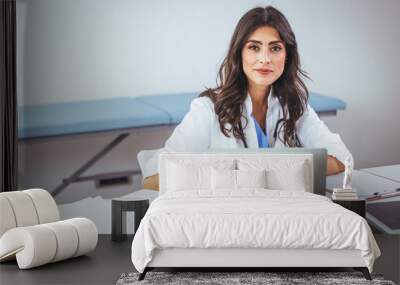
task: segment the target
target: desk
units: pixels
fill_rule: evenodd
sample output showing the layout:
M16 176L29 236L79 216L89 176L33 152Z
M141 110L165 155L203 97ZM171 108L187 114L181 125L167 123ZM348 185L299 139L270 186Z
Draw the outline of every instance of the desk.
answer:
M375 181L369 184L369 196L367 199L367 219L373 226L377 230L382 233L391 234L400 234L400 164L398 165L394 165L361 169L365 177L366 175L370 176L370 180Z
M19 107L18 114L18 136L20 142L31 140L40 140L58 137L104 132L116 132L117 136L94 156L82 165L73 173L66 178L54 189L49 191L54 197L70 184L79 181L98 179L105 176L110 177L110 173L84 177L83 173L129 136L131 131L145 128L176 125L180 123L185 115L189 110L191 101L198 96L199 92L181 93L134 97L103 99L88 101L80 101L39 105L31 105ZM311 92L309 103L319 115L335 115L337 111L345 109L345 103L338 99ZM125 171L121 173L114 173L111 175L130 175L139 174L141 171Z
M354 170L352 178L352 186L356 191L360 198L366 199L366 218L374 230L375 233L381 233L395 235L400 234L400 165L393 165L389 166L385 166L372 168L367 168L358 170ZM343 174L331 176L327 176L327 188L332 189L335 187L341 187L343 179Z

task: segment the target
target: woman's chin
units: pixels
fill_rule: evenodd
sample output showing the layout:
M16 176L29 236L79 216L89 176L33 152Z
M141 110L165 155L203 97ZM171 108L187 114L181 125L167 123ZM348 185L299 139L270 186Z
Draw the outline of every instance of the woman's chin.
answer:
M264 79L260 80L259 78L258 80L254 80L253 82L256 86L263 87L267 87L273 84L274 80L268 79L269 80Z

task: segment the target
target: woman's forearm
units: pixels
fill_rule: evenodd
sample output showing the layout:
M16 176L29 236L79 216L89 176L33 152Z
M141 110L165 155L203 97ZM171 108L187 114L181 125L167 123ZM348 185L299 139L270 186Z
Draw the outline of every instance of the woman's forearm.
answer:
M154 190L159 191L159 175L158 173L156 174L145 178L143 182L143 188L147 189L151 189Z
M337 174L344 171L345 169L344 165L338 160L334 157L332 156L328 156L327 159L327 175L332 175Z

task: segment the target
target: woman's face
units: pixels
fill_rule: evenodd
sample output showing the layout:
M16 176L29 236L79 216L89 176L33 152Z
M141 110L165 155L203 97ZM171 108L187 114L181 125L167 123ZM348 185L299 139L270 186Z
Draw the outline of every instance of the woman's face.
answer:
M259 28L251 34L249 38L246 42L242 50L242 61L243 69L249 85L255 87L267 87L273 84L282 74L284 70L286 55L286 51L285 46L276 29L268 26L264 26Z

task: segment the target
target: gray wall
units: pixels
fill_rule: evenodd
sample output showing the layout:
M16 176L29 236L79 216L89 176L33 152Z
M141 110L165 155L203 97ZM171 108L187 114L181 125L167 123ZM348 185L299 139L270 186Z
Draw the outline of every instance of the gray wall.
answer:
M361 168L400 163L400 114L397 110L400 105L400 70L400 31L400 1L393 0L285 1L189 1L67 0L17 0L18 28L18 94L19 104L36 104L126 96L201 90L206 86L214 87L217 70L227 49L228 43L236 23L245 11L257 5L273 4L287 16L297 36L303 65L313 80L307 83L311 90L343 99L347 104L347 109L335 117L323 118L331 130L340 134L355 158L355 168ZM21 187L54 187L59 179L69 173L86 158L112 138L108 135L93 136L26 144L20 146ZM141 149L161 146L172 130L166 128L164 131L134 135L91 171L119 170L136 165L136 152ZM70 187L70 193L89 193L94 191L93 183L81 183ZM131 191L128 185L122 192Z

